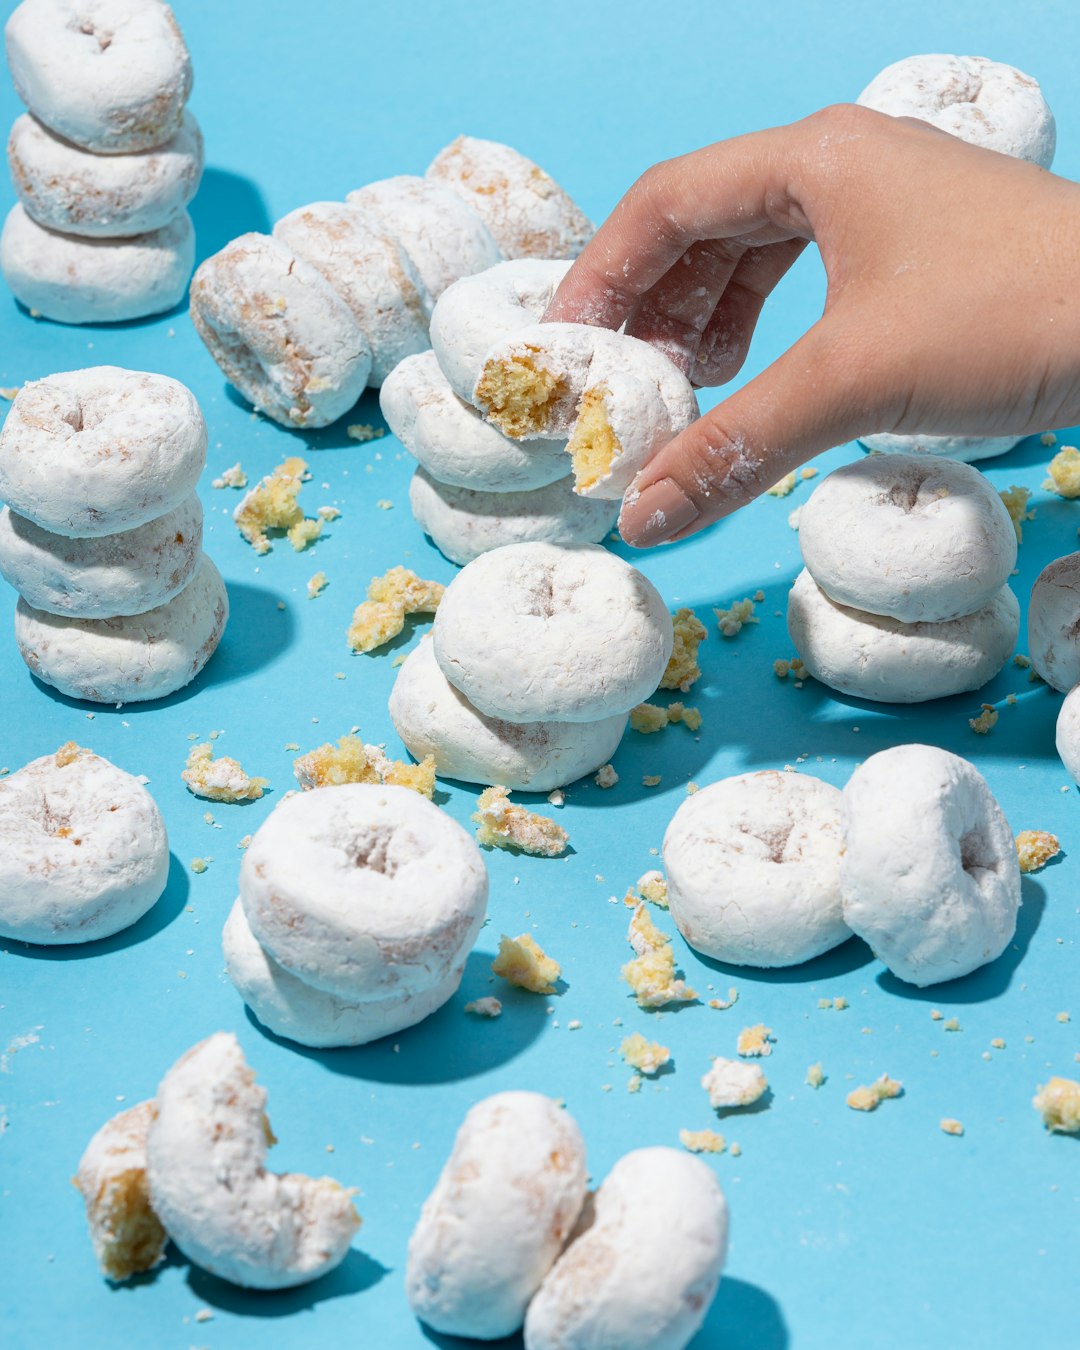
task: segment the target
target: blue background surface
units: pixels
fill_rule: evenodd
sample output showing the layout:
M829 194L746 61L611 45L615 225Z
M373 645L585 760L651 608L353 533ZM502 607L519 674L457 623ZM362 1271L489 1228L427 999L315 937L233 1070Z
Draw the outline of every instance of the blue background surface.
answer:
M636 559L672 605L692 604L711 627L693 697L706 719L698 738L677 726L649 739L629 734L614 760L622 780L610 793L578 784L560 814L575 849L564 862L490 854L491 914L460 992L442 1012L396 1040L356 1051L304 1052L260 1032L223 975L219 931L235 893L239 838L255 829L292 782L289 741L307 749L354 726L400 753L385 706L394 675L390 654L350 657L343 630L370 577L401 561L445 582L454 574L411 521L406 494L410 465L393 439L357 446L340 427L303 437L256 418L229 392L182 310L146 324L78 330L32 320L0 294L0 384L103 361L169 373L192 386L210 423L206 546L228 580L234 612L221 652L194 686L163 703L92 711L32 682L8 637L0 645L0 765L14 769L72 737L149 781L168 823L175 861L167 894L136 928L88 948L34 949L6 942L0 963L0 1343L13 1347L453 1347L414 1322L401 1290L406 1239L468 1105L489 1092L521 1086L564 1097L586 1133L592 1174L600 1180L623 1151L715 1124L698 1081L714 1054L730 1054L740 1028L763 1019L775 1032L769 1105L718 1125L744 1152L711 1159L732 1206L729 1270L695 1349L1011 1346L1035 1334L1048 1345L1077 1343L1080 1140L1045 1135L1029 1099L1050 1073L1078 1074L1076 794L1053 751L1056 696L1010 665L983 694L920 708L879 708L775 680L771 661L791 653L781 613L800 556L786 517L809 493L761 501L694 541ZM209 168L194 210L201 257L294 207L396 172L418 172L459 131L512 142L551 171L598 220L651 161L854 96L884 64L918 51L976 52L1017 64L1038 77L1059 120L1058 172L1080 177L1080 98L1074 70L1079 17L1074 3L720 4L468 4L178 0L197 78L192 106L205 131ZM688 782L794 762L838 785L873 750L922 739L974 758L1014 825L1057 831L1066 855L1026 882L1017 941L990 969L924 993L892 981L857 940L806 966L774 974L722 968L675 944L688 979L708 997L738 987L736 1007L649 1014L637 1009L619 978L628 914L616 898L647 868ZM174 1257L151 1276L114 1290L97 1273L71 1177L88 1136L112 1113L147 1096L182 1050L218 1028L234 1030L270 1096L277 1168L329 1173L359 1188L364 1225L344 1266L294 1293L248 1295ZM313 474L302 501L339 504L343 514L306 556L280 541L260 560L227 518L239 494L210 490L210 479L239 458L253 479L293 452L307 455ZM1039 492L1048 452L1034 439L987 467L993 483L1036 488L1014 585L1023 601L1040 567L1076 546L1080 507ZM252 806L212 806L219 830L179 782L190 734L222 730L216 748L271 779L273 791ZM761 368L818 315L824 290L818 259L804 258L766 309L745 376ZM562 963L566 988L552 1000L491 987L487 966L500 933L529 931ZM617 1043L635 1029L672 1047L675 1068L630 1097ZM905 1096L866 1116L844 1107L847 1090L885 1071L905 1082ZM709 608L761 589L760 625L720 639ZM998 702L1019 695L985 739L967 728L982 698ZM465 1017L465 1000L498 991L506 1011L494 1024ZM444 806L466 822L475 794L455 784ZM319 568L331 578L323 597L309 602L304 583ZM808 1064L821 1060L829 1079L817 1093L803 1085ZM0 79L0 121L20 111L10 85ZM381 421L370 393L349 421ZM850 445L818 460L823 471L858 454ZM940 1133L941 1116L964 1121L963 1139ZM929 1015L935 1007L962 1024L952 1035ZM817 999L841 995L849 1010L821 1012ZM213 857L204 875L189 872L193 856Z

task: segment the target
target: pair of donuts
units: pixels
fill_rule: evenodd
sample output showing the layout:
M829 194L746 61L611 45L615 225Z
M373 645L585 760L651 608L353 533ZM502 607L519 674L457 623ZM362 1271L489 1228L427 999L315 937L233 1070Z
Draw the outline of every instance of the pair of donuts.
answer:
M7 503L0 513L0 573L20 594L15 619L16 641L24 661L38 677L69 696L107 703L145 701L176 692L199 673L219 643L229 611L224 582L202 548L203 513L194 488L206 458L207 430L196 400L184 384L165 376L103 366L58 374L27 383L15 397L0 435L0 495Z
M609 760L624 732L629 712L659 686L673 646L672 620L660 595L642 574L599 546L533 542L499 547L470 562L449 585L437 610L431 638L421 643L403 663L391 694L389 712L398 734L415 758L434 755L437 774L467 781L544 792L590 773Z
M8 165L19 200L6 219L0 239L0 266L15 297L35 315L70 324L137 319L169 310L182 299L194 262L194 231L187 209L198 188L205 162L200 126L185 107L192 85L191 61L171 8L159 0L22 0L7 22L5 32L8 61L17 91L29 111L14 122L8 142Z
M801 659L814 678L843 693L876 701L914 703L980 688L1002 668L1014 649L1019 626L1019 605L1007 582L1018 555L1015 529L998 493L976 469L958 461L911 454L874 455L840 468L825 478L799 513L799 536L805 568L796 579L788 600L787 627Z
M440 153L424 177L403 175L369 184L348 194L346 202L317 202L287 214L268 235L243 234L201 265L192 282L191 313L196 329L228 380L259 410L286 427L321 427L344 415L367 385L382 386L395 366L429 347L428 327L436 301L457 279L493 266L503 258L575 257L593 230L572 200L541 168L509 146L464 137Z

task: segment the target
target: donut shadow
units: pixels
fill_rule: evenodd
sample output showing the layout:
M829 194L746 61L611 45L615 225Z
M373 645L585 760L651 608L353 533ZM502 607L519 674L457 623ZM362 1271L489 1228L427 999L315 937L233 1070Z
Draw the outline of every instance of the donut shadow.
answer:
M337 1298L359 1294L375 1286L390 1272L389 1268L355 1248L351 1248L340 1265L308 1284L281 1290L246 1289L219 1278L190 1262L186 1281L192 1292L199 1300L221 1311L243 1316L262 1318L279 1318L314 1309L319 1304Z
M196 243L196 266L220 250L233 239L247 232L268 233L272 227L269 214L260 190L252 180L224 169L208 165L204 170L199 190L188 209L195 229Z
M1063 445L1075 443L1075 439L1080 432L1077 428L1060 429L1056 446L1047 447L1042 445L1039 434L1033 434L1026 437L1017 445L1004 454L976 462L974 466L980 470L999 466L1014 469L1033 467L1044 467L1050 458L1060 450Z
M523 1336L521 1332L495 1340L486 1339L481 1342L471 1338L459 1337L438 1332L423 1322L418 1320L418 1328L426 1340L441 1350L476 1350L477 1345L483 1345L486 1350L523 1350L524 1344Z
M757 1285L724 1275L702 1328L688 1346L688 1350L786 1350L790 1343L790 1336L782 1310L774 1298Z
M44 945L24 943L13 939L0 942L6 954L40 960L55 961L90 959L111 954L147 941L172 923L183 911L189 897L190 879L187 869L174 853L170 853L168 875L165 889L153 906L136 923L110 936L83 943Z
M695 958L704 967L729 979L753 983L802 985L835 980L861 969L875 960L872 951L862 939L853 935L832 949L810 960L796 965L781 967L757 967L725 963L694 951Z
M106 333L118 331L142 329L159 322L178 318L187 314L189 306L187 285L178 302L168 309L138 318L74 324L66 321L53 319L39 313L35 315L20 301L12 299L19 314L39 324L53 324L64 329L75 329L89 333Z
M255 412L261 419L285 433L299 437L312 452L337 449L350 448L358 452L370 448L376 449L384 442L397 445L382 415L379 404L378 391L370 387L364 390L356 404L334 422L325 427L307 428L286 426L260 412L231 384L224 385L226 399L247 414ZM365 442L349 436L348 427L355 424L372 426L378 431L381 427L383 434Z

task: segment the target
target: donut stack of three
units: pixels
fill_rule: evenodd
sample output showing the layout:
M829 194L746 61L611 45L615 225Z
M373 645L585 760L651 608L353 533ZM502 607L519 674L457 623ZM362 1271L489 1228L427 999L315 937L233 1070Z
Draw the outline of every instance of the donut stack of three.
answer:
M193 83L189 54L171 9L159 0L23 0L8 20L5 32L8 61L18 94L29 110L14 122L8 145L8 163L19 202L9 213L0 238L0 264L12 293L36 315L71 324L137 319L168 310L182 300L194 261L194 230L186 209L198 188L204 165L200 127L185 107Z
M7 504L0 513L0 573L20 594L14 629L21 656L35 675L68 696L115 704L162 698L192 681L216 649L227 619L228 601L220 573L202 551L202 508L194 489L206 458L207 432L199 406L187 387L165 376L104 366L53 375L24 385L14 400L0 436L0 496Z
M913 703L979 689L1001 669L1013 651L1019 627L1019 605L1007 582L1017 557L1015 529L998 493L978 471L965 463L919 455L875 455L836 470L822 482L799 513L799 535L805 569L796 579L788 602L787 627L799 654L812 676L842 693L876 701Z

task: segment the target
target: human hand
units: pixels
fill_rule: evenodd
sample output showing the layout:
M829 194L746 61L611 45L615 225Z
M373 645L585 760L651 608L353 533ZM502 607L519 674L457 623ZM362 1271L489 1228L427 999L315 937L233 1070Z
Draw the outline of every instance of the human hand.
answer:
M820 251L829 282L823 316L785 354L662 449L636 479L624 498L619 527L626 542L643 547L687 536L748 502L810 456L860 435L884 431L987 436L1028 433L1080 420L1080 186L1022 161L975 147L914 119L894 118L854 105L836 105L791 125L721 142L649 169L621 200L561 284L544 319L615 326L662 347L698 385L722 385L741 369L763 303L810 240Z

